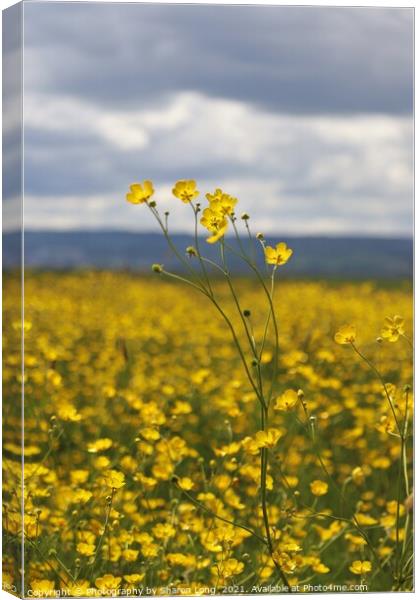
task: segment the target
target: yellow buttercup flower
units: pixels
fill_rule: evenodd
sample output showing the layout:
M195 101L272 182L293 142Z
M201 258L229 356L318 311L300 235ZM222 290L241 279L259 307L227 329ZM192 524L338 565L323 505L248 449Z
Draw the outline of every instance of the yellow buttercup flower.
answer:
M196 181L192 180L179 180L175 185L172 191L173 195L181 200L186 204L190 202L199 195L199 191L196 188Z
M139 554L139 550L131 549L125 549L122 553L122 557L128 562L133 562L137 560Z
M119 489L125 485L125 478L124 474L118 471L112 469L105 472L103 476L105 484L111 488Z
M328 490L328 485L326 482L319 480L315 480L310 483L310 485L311 493L316 496L321 496L327 494Z
M53 581L46 579L36 579L30 581L29 586L34 596L43 597L50 597L55 595L55 585Z
M154 526L152 530L154 535L157 539L163 539L167 538L172 537L175 535L176 531L174 527L168 523L158 523L158 524Z
M72 494L71 501L73 503L79 503L83 504L87 502L91 499L93 494L88 490L82 489L78 489Z
M353 469L351 473L351 477L353 481L356 485L361 485L364 483L365 479L365 475L362 468L358 466Z
M334 337L335 342L342 345L354 343L356 339L356 329L354 325L347 324L340 327L336 333Z
M95 553L95 545L89 543L81 542L79 543L78 543L76 548L78 553L84 556L93 556Z
M136 183L130 185L130 192L126 194L126 199L129 203L134 204L141 204L147 202L153 194L154 190L153 184L150 180L145 180L142 184Z
M137 584L141 582L144 578L145 577L145 573L141 574L136 574L124 575L124 579L127 583L132 584Z
M244 569L244 564L236 559L231 558L226 560L211 568L212 573L216 576L226 578L231 577L235 575L239 575Z
M100 577L95 580L95 584L98 589L103 592L108 591L118 590L121 582L121 577L116 577L111 574L107 574L101 577Z
M92 595L96 595L94 590L91 585L89 581L85 580L77 580L71 583L68 589L68 593L70 597L88 597Z
M296 391L292 389L287 389L282 395L277 398L274 406L274 410L287 411L291 410L295 406L298 401L298 395Z
M320 558L316 559L315 560L311 566L313 571L316 573L321 574L325 574L330 572L330 568L321 562Z
M221 213L225 215L232 215L235 207L237 203L237 199L224 192L218 187L213 194L207 193L206 197L209 202L209 207L213 210Z
M186 491L192 490L194 486L194 485L193 481L189 478L187 477L183 477L178 480L178 484L180 488Z
M160 439L160 434L157 428L153 427L145 427L140 430L141 437L142 436L145 440L150 441L156 441Z
M286 242L279 242L275 248L268 246L264 249L266 263L276 265L278 266L286 264L292 255L294 251L290 248L288 248Z
M112 447L113 441L109 438L101 438L92 443L88 445L88 449L87 447L89 453L96 453L101 452L108 449Z
M216 211L211 208L206 208L203 213L200 223L212 234L207 240L208 243L214 243L220 239L224 235L226 231L228 226L228 222L225 216L220 212Z
M381 332L382 338L386 339L390 342L395 342L399 339L400 335L404 335L405 331L405 322L403 317L396 315L392 317L386 317L383 328Z
M282 434L280 430L274 428L270 428L265 431L258 431L255 436L255 439L260 448L263 447L271 448L275 447Z
M362 561L358 560L353 562L352 563L349 568L350 571L355 574L359 575L363 575L370 572L372 570L372 566L370 561Z

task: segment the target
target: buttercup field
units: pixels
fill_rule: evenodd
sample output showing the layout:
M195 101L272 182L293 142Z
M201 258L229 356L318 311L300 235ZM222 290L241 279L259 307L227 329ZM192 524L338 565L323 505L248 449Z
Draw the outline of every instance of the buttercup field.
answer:
M414 9L408 7L235 4L23 0L3 12L4 117L3 230L3 589L21 598L191 597L390 592L414 592L413 419L413 171Z
M281 281L294 251L281 241L275 248L266 246L263 234L252 235L248 213L236 218L236 199L218 189L200 207L195 181L180 181L174 188L175 202L190 204L195 225L209 229L207 241L197 237L179 258L187 273L169 273L161 263L153 264L151 276L107 272L31 273L25 278L26 310L22 325L17 305L9 305L5 334L8 360L4 378L18 410L21 382L12 376L20 355L12 340L21 326L25 333L25 506L26 596L174 595L300 591L350 591L410 590L412 586L412 391L411 290L409 282L364 282ZM17 410L8 413L4 464L7 477L5 505L6 581L9 590L18 590L19 583L10 575L18 569L20 478ZM171 248L169 214L161 215L151 182L133 185L126 199L138 210L151 210ZM240 254L250 270L249 278L231 276L228 256L235 251L226 230L249 232L248 237L238 237ZM220 261L205 259L208 244L220 245ZM265 270L257 268L257 252L265 256Z

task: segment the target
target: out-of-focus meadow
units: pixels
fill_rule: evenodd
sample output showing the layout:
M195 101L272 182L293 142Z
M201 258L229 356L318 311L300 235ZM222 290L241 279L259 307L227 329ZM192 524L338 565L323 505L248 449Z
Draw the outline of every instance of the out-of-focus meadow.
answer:
M67 590L70 595L103 595L113 590L143 590L143 595L157 593L262 592L281 584L277 571L256 537L213 516L241 523L264 535L259 496L260 459L251 442L259 428L259 408L225 324L216 311L193 289L155 277L116 272L26 273L25 288L25 536L25 589L36 595L54 595L54 590ZM334 333L346 322L356 327L357 346L383 376L398 418L403 419L406 399L411 423L412 395L405 387L412 379L411 319L412 301L409 283L282 281L280 275L274 295L280 333L280 352L276 394L280 397L286 389L303 390L307 416L301 403L270 414L270 425L282 434L271 444L267 486L270 525L283 569L292 585L364 585L371 591L392 589L397 563L401 589L411 589L412 543L410 501L404 492L404 475L411 481L411 425L407 434L407 473L401 473L401 444L383 387L375 372L348 345L335 344ZM12 302L20 282L12 278L7 281L4 329L6 360L4 375L8 397L5 436L5 583L19 587L18 570L20 479L19 412L21 381L15 377L20 358L16 333L21 327L18 303ZM250 311L257 338L262 336L267 308L252 279L236 279L235 284L243 306ZM377 342L386 316L404 316L406 336ZM219 279L214 285L234 324L240 325L226 283ZM273 350L268 343L262 357L262 371L272 368Z

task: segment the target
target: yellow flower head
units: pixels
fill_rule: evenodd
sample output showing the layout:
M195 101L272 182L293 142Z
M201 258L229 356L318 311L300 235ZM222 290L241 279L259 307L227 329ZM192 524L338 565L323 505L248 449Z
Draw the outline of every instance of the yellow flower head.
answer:
M355 342L356 336L356 329L354 325L347 324L340 327L336 333L334 337L335 342L342 345L351 343Z
M328 490L328 485L326 482L319 480L315 480L310 483L310 485L311 493L316 496L321 496L327 494Z
M363 575L370 572L372 570L372 566L370 561L362 561L359 560L355 561L350 565L349 570L353 573L359 575Z
M356 485L361 485L364 483L365 479L365 475L363 469L359 466L358 466L353 469L351 473L351 477L353 481Z
M130 192L126 194L126 199L129 203L136 204L141 204L148 201L154 192L153 183L148 180L144 180L143 184L137 183L130 185Z
M36 579L30 581L29 586L32 591L34 596L43 597L55 596L55 585L53 581L46 579Z
M213 194L207 193L206 197L209 202L209 207L213 210L221 213L225 215L232 215L235 207L237 203L237 199L224 192L218 187Z
M124 474L118 471L112 469L105 472L103 478L106 485L111 488L119 489L125 485L125 478Z
M400 315L396 315L393 317L386 317L383 328L381 332L382 338L386 339L390 342L395 342L399 339L400 335L404 335L405 331L404 324L404 320Z
M78 543L76 548L78 553L84 556L93 556L95 553L95 545L89 543L81 542L79 543Z
M221 213L210 208L206 208L203 212L202 217L200 221L203 226L212 234L207 240L208 243L214 243L220 239L225 233L228 227L228 223L226 217Z
M274 428L270 428L265 431L258 431L255 436L255 440L260 447L264 447L271 448L275 447L282 434L280 430Z
M71 500L72 503L80 503L84 504L90 500L92 496L92 492L89 491L84 489L78 488L80 489L75 490L72 495Z
M180 488L186 491L189 491L193 489L194 485L193 481L189 478L187 477L183 477L178 480L178 484Z
M265 259L267 264L271 264L279 266L287 263L293 253L292 249L288 248L286 242L281 242L276 245L276 247L267 246L264 251L265 253Z
M121 577L116 577L110 574L107 574L101 577L100 577L95 580L95 584L98 589L102 591L107 591L118 590L121 582Z
M154 535L157 539L162 539L169 538L174 536L176 532L175 528L170 524L168 523L159 523L154 526L152 530Z
M186 204L190 202L199 195L199 191L196 188L196 182L193 180L179 180L175 185L172 191L173 195L181 200Z
M145 577L145 573L141 574L136 574L124 575L124 579L127 583L132 584L137 584L141 582L144 578Z
M109 438L101 438L92 443L88 445L88 449L87 447L89 453L96 453L101 452L108 449L112 447L113 441Z
M298 400L298 395L296 391L292 389L287 389L282 395L277 398L274 406L274 410L285 411L291 411L296 404Z

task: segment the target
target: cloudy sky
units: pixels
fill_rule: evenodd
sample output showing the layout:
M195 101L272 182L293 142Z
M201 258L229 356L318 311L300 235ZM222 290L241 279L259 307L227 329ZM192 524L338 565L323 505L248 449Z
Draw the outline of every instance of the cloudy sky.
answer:
M413 12L409 9L119 4L30 2L25 5L25 220L27 228L123 228L149 230L154 226L145 210L124 203L125 190L131 182L151 177L165 208L170 207L173 227L182 232L190 215L169 194L176 179L196 178L203 193L219 186L240 199L241 208L252 214L255 228L269 233L410 235L412 217L412 76Z

